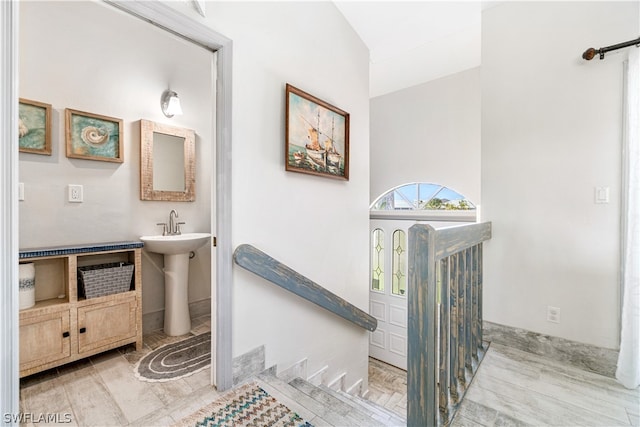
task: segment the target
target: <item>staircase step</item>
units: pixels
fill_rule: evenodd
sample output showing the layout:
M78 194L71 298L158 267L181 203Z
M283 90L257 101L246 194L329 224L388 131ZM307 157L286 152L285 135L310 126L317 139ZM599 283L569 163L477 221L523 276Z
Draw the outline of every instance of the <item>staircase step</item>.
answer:
M256 378L260 386L275 398L295 412L307 421L315 426L362 426L366 426L355 419L348 414L342 414L333 410L333 408L326 406L275 376L261 373Z
M389 413L384 410L379 413L369 410L371 409L355 400L350 400L350 395L344 392L336 391L324 385L316 386L300 378L296 378L288 383L299 390L325 405L340 413L348 413L362 425L369 426L394 426L405 425L404 421L398 420Z
M374 410L379 410L386 414L389 414L390 418L403 425L406 425L406 415L399 414L399 413L393 410L383 406L366 398L359 396L351 396L355 399L361 401L365 405L366 405Z
M251 379L254 381L265 391L279 402L286 406L291 410L295 412L306 421L310 422L315 426L317 421L312 423L312 420L316 420L317 416L314 412L299 404L295 399L291 399L287 394L280 392L280 390L258 377ZM320 423L323 425L328 425L328 423Z
M360 408L367 413L369 413L371 417L381 422L386 426L406 426L406 420L398 414L371 401L356 395L352 395L342 391L335 391L325 386L321 385L320 388L325 391L333 395L337 398L350 405Z

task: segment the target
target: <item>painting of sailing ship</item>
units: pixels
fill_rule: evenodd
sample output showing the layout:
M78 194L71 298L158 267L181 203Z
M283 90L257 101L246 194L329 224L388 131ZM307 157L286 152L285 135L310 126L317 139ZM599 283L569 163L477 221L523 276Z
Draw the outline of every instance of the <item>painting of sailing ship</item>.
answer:
M286 89L286 141L285 158L286 170L311 174L346 180L349 178L349 114L299 89L287 84Z

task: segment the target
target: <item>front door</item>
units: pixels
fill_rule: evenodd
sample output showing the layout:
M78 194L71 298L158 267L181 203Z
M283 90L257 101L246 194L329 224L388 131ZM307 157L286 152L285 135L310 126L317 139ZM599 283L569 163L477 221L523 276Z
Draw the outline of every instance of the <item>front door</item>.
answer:
M378 320L378 328L370 334L370 356L379 360L406 370L407 366L407 273L408 229L416 221L388 220L370 220L370 227L370 314Z

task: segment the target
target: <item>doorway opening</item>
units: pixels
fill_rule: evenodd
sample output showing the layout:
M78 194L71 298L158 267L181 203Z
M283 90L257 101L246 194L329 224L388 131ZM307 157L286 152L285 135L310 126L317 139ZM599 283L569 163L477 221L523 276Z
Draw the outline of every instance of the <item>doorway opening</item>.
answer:
M370 314L378 320L378 327L370 336L369 356L401 369L407 370L407 313L408 242L409 228L418 222L427 223L437 228L452 226L476 221L476 206L463 195L443 185L425 182L414 182L393 187L378 197L370 206Z
M220 391L232 387L231 308L231 270L232 264L231 235L231 166L228 161L231 156L231 40L203 25L179 13L169 6L158 2L145 2L109 1L111 5L164 29L175 35L179 35L217 52L217 78L214 83L216 88L215 111L215 125L216 145L214 154L216 191L215 197L212 201L215 211L215 224L211 229L215 232L218 244L214 254L217 268L212 283L212 310L214 314L212 333L217 348L212 357L212 383L216 384ZM8 141L3 146L2 191L2 199L6 201L1 204L2 229L9 231L2 246L2 263L4 267L2 291L6 303L1 325L8 354L3 360L0 366L2 377L2 407L6 413L18 413L18 288L12 285L17 280L18 228L18 183L18 132L8 125L2 127L3 140ZM17 123L19 90L18 85L18 3L6 2L0 9L0 20L3 24L3 50L1 68L3 93L8 94L7 99L2 102L1 121L5 124Z

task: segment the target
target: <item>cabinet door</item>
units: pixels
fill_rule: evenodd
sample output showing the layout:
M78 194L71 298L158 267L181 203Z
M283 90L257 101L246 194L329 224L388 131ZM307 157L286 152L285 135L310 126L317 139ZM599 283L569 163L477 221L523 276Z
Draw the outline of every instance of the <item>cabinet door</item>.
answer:
M124 300L115 300L84 306L78 308L78 339L79 353L94 352L99 349L106 349L123 344L122 341L135 337L137 332L136 311L137 305L135 297Z
M65 310L21 319L19 333L19 349L20 369L21 373L26 375L28 370L32 368L47 364L70 356L70 332L69 328L70 318L70 310Z

